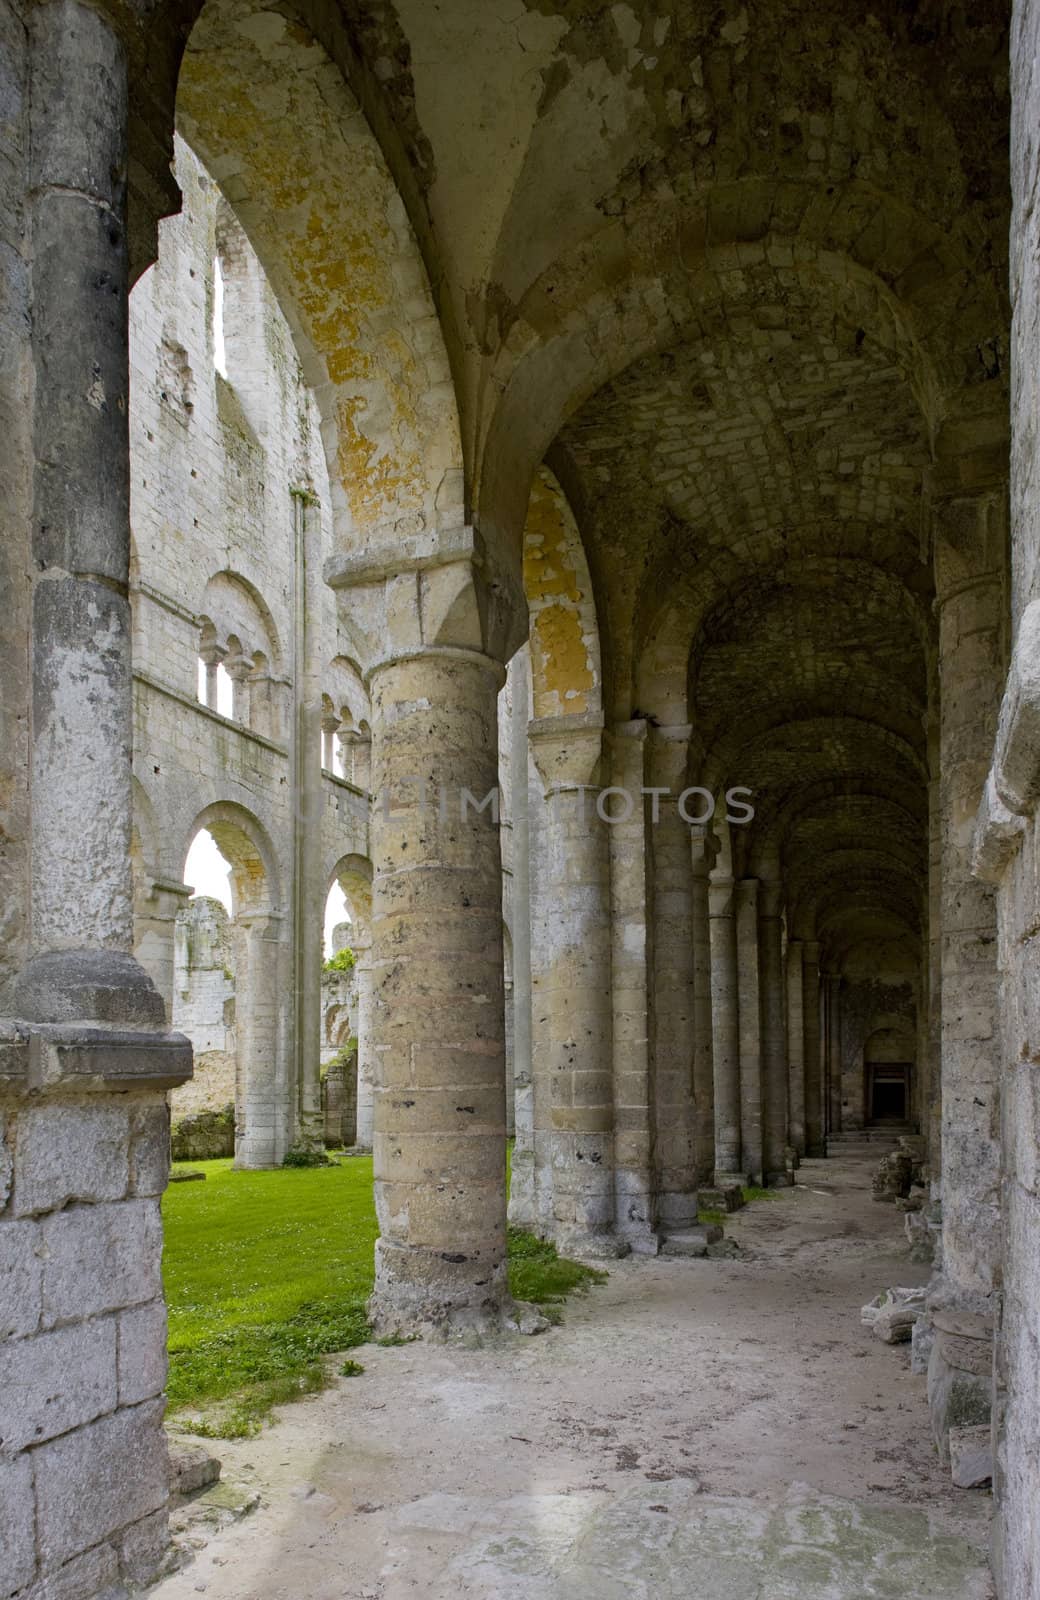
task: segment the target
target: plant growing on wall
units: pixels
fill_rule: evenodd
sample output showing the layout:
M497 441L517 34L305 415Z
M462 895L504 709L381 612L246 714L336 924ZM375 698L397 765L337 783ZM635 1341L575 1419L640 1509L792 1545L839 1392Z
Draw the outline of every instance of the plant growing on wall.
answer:
M354 969L356 962L355 952L349 946L345 946L323 964L323 972L347 972Z

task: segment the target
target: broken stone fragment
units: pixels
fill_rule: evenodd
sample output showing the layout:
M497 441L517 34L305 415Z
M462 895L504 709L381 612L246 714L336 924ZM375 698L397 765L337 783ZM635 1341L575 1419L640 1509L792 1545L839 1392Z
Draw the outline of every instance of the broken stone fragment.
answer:
M219 1480L223 1464L202 1445L171 1438L168 1442L169 1448L170 1488L171 1495L184 1497L194 1494Z
M924 1310L926 1289L922 1287L894 1287L884 1291L861 1309L861 1323L876 1330L879 1319L886 1318L885 1326L893 1326L895 1321L894 1313L898 1310L908 1313L908 1328L912 1328L913 1322ZM885 1342L900 1342L887 1337ZM909 1331L902 1337L910 1339Z
M992 1481L993 1464L992 1459L992 1432L989 1424L951 1428L949 1436L950 1457L952 1481L956 1487L967 1488L984 1487Z

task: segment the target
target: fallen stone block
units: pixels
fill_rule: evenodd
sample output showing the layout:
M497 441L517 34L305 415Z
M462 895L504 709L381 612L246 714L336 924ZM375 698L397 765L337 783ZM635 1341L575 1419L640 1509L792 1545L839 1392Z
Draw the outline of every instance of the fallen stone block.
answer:
M891 1308L899 1307L911 1312L910 1323L924 1310L926 1291L925 1287L893 1287L882 1292L866 1305L861 1308L861 1323L868 1327L875 1327L881 1315Z
M668 1256L691 1257L702 1257L707 1254L708 1246L720 1242L723 1238L723 1229L717 1225L701 1225L669 1234L664 1238L661 1248L661 1254Z
M742 1186L728 1183L699 1189L698 1194L699 1209L721 1211L731 1213L743 1207L745 1203Z
M189 1496L218 1482L223 1464L202 1445L170 1437L169 1442L170 1490L172 1496Z
M992 1432L988 1424L950 1429L949 1442L952 1481L956 1487L967 1488L984 1487L992 1481L993 1464L992 1457Z

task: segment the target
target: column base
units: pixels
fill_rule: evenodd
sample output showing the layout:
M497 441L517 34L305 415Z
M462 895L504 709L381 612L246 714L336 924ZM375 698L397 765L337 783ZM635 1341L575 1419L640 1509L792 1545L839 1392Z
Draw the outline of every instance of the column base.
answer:
M376 1245L376 1284L367 1306L369 1317L378 1336L436 1336L443 1339L485 1337L510 1332L533 1334L546 1330L550 1323L532 1304L514 1301L508 1290L508 1269L505 1259L488 1268L475 1259L449 1258L443 1253L416 1246L398 1246L380 1238Z
M553 1231L553 1241L561 1255L583 1257L593 1259L619 1259L631 1253L633 1245L613 1232L570 1232L558 1229Z
M792 1187L794 1181L792 1173L788 1168L776 1170L770 1170L765 1173L764 1178L765 1186L772 1188Z
M657 1209L658 1229L663 1235L686 1230L697 1225L699 1206L699 1193L696 1188L691 1191L677 1192L667 1192L659 1195Z
M820 1143L807 1146L805 1159L825 1159L828 1153L825 1143Z
M972 1311L959 1311L947 1306L931 1306L929 1313L935 1336L928 1364L927 1390L933 1437L941 1460L950 1461L950 1429L989 1425L993 1409L993 1324L991 1318Z
M47 952L31 959L16 979L14 987L14 1008L18 1016L35 1023L76 1023L104 1027L145 1027L161 1031L166 1023L164 1003L152 980L132 955L123 951L86 949Z

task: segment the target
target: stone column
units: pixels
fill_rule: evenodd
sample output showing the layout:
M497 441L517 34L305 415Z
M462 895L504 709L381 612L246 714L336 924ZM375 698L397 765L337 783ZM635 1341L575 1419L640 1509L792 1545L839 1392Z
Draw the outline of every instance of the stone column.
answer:
M508 1305L506 1249L503 970L500 854L497 821L490 808L463 810L464 790L479 804L497 787L497 695L505 677L500 663L475 649L430 646L377 665L370 674L373 720L373 1033L376 1078L374 1129L376 1208L380 1228L371 1314L380 1331L436 1326L458 1330L497 1327ZM457 572L447 567L434 575L446 592L457 593Z
M821 1016L821 981L819 969L819 944L815 941L806 941L803 946L803 1009L804 1033L806 1155L811 1158L823 1157L826 1153L823 1116L823 1080L821 1046L822 1021Z
M761 1029L761 1061L763 1104L763 1161L765 1180L768 1184L782 1186L790 1183L786 1154L788 1143L788 1070L786 1029L784 1008L785 994L781 914L782 888L778 883L765 882L760 885L758 914L759 920L759 948Z
M283 916L264 910L238 912L234 924L236 990L235 1003L236 1075L237 1080L235 1166L244 1169L262 1169L280 1165L292 1140L293 1124L284 1054L292 1034L282 1021L284 982L283 966L292 967L292 954L283 950Z
M166 1030L162 997L132 954L131 805L131 627L129 601L127 262L125 203L127 88L124 49L109 21L96 10L65 1L32 7L4 38L5 95L16 111L5 128L5 184L24 189L22 217L32 256L9 256L11 285L31 258L31 375L23 363L20 380L32 398L32 498L2 532L32 584L31 619L16 615L14 651L31 669L31 699L18 672L4 685L5 743L28 739L30 873L26 959L10 988L12 1010L0 1024L0 1222L2 1378L0 1382L0 1592L54 1596L141 1589L155 1578L167 1539L168 1464L162 1425L166 1363L160 1199L169 1171L169 1116L164 1092L191 1077L191 1045ZM8 929L20 933L16 906L4 903ZM19 146L27 118L30 148Z
M357 1076L356 1144L361 1149L372 1149L374 1132L375 1085L372 1033L372 1000L373 980L371 948L367 946L355 947L355 971L357 1006L357 1035L358 1043Z
M613 1073L615 1120L615 1183L617 1232L636 1253L656 1253L659 1247L656 1220L653 1108L649 1046L650 969L648 959L648 850L644 809L638 805L627 820L613 825L609 831L610 873L611 989L613 1008ZM613 727L609 741L610 783L635 795L646 782L647 722L639 719Z
M321 614L322 595L320 514L312 495L304 488L293 490L294 530L292 672L293 716L290 741L293 857L291 887L292 1034L293 1144L314 1155L324 1154L324 1119L321 1107L321 989L323 920L326 888L322 857L322 824L324 808L322 765L332 766L332 734L322 716L320 642L314 622Z
M553 1236L561 1248L592 1254L617 1254L614 1232L614 1119L611 1068L611 1032L608 826L597 812L596 795L602 760L602 717L577 715L541 719L530 724L530 750L545 792L543 864L532 926L532 989L534 1010L547 1020L538 1065L551 1087L550 1125Z
M510 766L513 856L513 1019L514 1119L515 1132L509 1212L510 1220L519 1226L533 1227L536 1223L534 1117L534 1093L532 1068L531 845L529 786L528 720L530 704L528 651L526 646L512 659L513 689L511 708L510 735L512 756Z
M248 727L250 720L250 676L252 669L252 663L240 653L234 656L228 655L223 664L232 684L232 719Z
M693 916L693 872L689 824L678 811L678 799L685 785L691 727L682 726L654 728L650 738L651 787L668 792L652 797L649 837L652 868L651 902L653 910L651 947L652 973L651 1047L658 1220L663 1232L685 1229L696 1223L698 1207L696 1134L697 1126L693 1073L694 979Z
M789 940L787 948L786 980L787 1002L788 1113L790 1142L798 1157L806 1155L805 1025L803 991L803 943L799 940Z
M929 1295L937 1336L929 1368L929 1395L934 1435L945 1451L950 1423L986 1420L992 1384L987 1355L992 1339L993 1300L1000 1264L1000 1062L996 920L993 887L971 876L971 834L989 767L1003 685L1004 566L1006 537L1006 495L1003 485L989 493L947 500L935 510L940 684L939 752L941 855L941 1118L942 1270Z
M715 1126L715 1183L747 1183L747 1174L742 1164L741 1129L740 1038L735 891L734 880L728 876L712 877L709 885L711 960L711 989Z
M758 915L759 881L748 877L735 884L741 1102L741 1166L746 1168L752 1184L762 1184L764 1180L761 999L760 992Z
M690 847L692 862L691 931L693 954L693 1016L692 1025L693 1093L695 1116L694 1156L697 1181L706 1185L713 1184L715 1169L715 1096L709 875L716 855L715 840L704 824L691 827Z
M826 1123L828 1133L839 1133L842 1127L842 1062L841 1039L841 977L832 974L825 979L827 995L826 1010L826 1042L827 1088Z
M167 1018L172 1018L175 958L175 935L178 913L187 907L193 892L191 886L178 881L156 879L151 881L135 918L135 955L161 995Z

